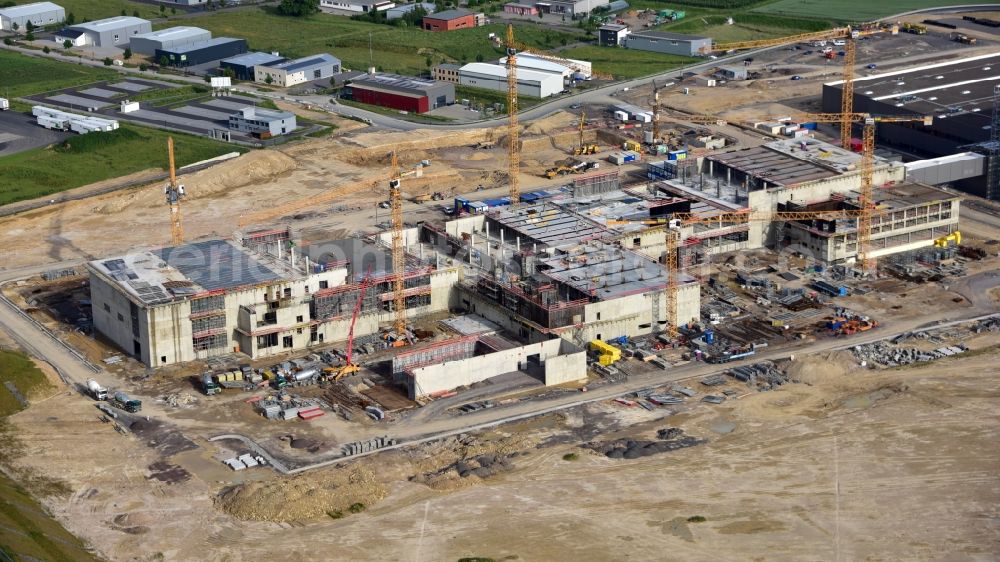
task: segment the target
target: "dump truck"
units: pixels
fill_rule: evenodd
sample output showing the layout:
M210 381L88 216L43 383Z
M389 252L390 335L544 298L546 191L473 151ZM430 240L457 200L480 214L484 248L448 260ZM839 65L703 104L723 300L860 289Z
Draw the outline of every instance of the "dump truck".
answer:
M413 202L420 203L431 201L439 201L444 199L444 194L441 192L434 192L434 193L418 195L412 198Z
M952 40L961 43L971 45L975 45L977 41L976 38L967 35L963 33L952 33L951 36Z
M128 395L123 392L119 391L114 393L111 402L115 407L130 413L135 413L141 411L141 401L135 399L131 399Z
M87 379L87 389L89 394L96 400L100 401L107 400L108 396L108 392L106 388L102 387L95 379Z
M570 174L575 173L575 170L571 167L563 165L560 165L549 169L544 172L544 178L552 179L558 176Z

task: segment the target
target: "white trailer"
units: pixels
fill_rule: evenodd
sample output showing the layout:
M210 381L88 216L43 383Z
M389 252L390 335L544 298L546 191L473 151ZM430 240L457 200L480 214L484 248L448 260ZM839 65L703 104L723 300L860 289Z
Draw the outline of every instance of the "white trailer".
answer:
M5 98L0 97L0 111L10 110L10 106L9 101Z

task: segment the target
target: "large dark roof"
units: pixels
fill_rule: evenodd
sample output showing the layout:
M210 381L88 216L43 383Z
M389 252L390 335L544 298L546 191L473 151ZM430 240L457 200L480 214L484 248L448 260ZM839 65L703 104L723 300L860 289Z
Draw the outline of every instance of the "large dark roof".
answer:
M171 266L178 270L188 279L207 290L227 289L280 279L279 275L248 254L224 240L210 240L173 247L167 247L153 252Z

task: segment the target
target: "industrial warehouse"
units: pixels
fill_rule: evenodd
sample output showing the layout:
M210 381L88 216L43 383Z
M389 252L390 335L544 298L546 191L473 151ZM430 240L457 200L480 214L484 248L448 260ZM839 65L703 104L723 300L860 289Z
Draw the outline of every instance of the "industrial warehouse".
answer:
M850 9L780 0L746 7L648 6L617 0L511 0L502 12L474 3L424 29L423 5L377 0L324 0L317 14L309 3L136 5L157 31L129 35L129 45L52 46L53 27L38 33L32 58L10 49L15 68L67 68L67 83L14 79L9 109L0 113L0 178L14 178L5 196L34 195L8 205L0 281L0 418L0 474L26 491L2 502L52 537L45 550L20 521L0 513L0 551L17 559L196 559L200 557L338 560L569 560L686 559L938 559L993 551L988 513L993 498L1000 320L1000 204L994 200L1000 159L999 15L988 7L865 6L866 13L918 10L860 23ZM233 41L207 32L247 38L246 53L215 52ZM486 28L470 27L465 8L490 13ZM62 57L97 57L71 74ZM94 13L74 3L70 24Z

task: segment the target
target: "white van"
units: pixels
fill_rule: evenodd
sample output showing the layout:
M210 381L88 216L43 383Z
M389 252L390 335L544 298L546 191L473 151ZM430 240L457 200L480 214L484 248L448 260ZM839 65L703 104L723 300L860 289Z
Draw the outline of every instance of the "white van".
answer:
M834 40L833 43L834 46L844 46L846 45L846 41L845 40L841 40L837 39L839 40Z

